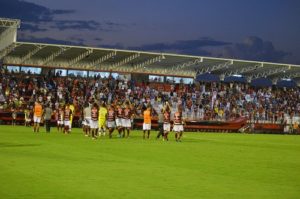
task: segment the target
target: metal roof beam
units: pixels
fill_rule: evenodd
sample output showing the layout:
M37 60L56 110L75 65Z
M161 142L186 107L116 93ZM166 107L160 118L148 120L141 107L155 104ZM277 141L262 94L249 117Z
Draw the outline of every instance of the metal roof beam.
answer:
M265 77L266 77L280 73L285 72L287 70L289 70L289 67L279 67L281 68L276 68L265 71L262 72L257 74L251 75L250 74L251 78L251 79L255 78L254 79Z
M70 60L68 64L69 66L73 65L77 63L81 60L93 53L93 50L91 49L87 49L87 50L76 57Z
M37 45L37 47L33 50L31 51L21 58L20 62L21 64L25 62L25 61L29 59L34 55L40 50L46 46Z
M97 66L107 60L115 56L116 56L117 52L115 51L113 51L95 60L91 63L89 64L89 68L93 68Z
M145 66L153 64L153 63L161 61L163 58L164 60L164 56L160 55L158 56L157 56L153 58L149 59L145 61L134 65L133 68L136 70L140 68L145 67Z
M56 57L60 55L67 50L71 48L65 47L60 48L58 51L57 51L53 53L49 56L44 59L41 63L41 65L45 65L56 58Z
M297 73L291 73L283 76L282 78L287 78L291 79L295 78L300 77L300 72L295 72Z
M185 68L191 66L198 64L203 62L203 58L202 57L191 61L176 65L171 68L171 70L177 70Z
M227 68L231 65L233 64L233 60L229 60L231 61L228 61L224 63L219 64L208 67L200 70L198 74L210 73L211 72L225 68Z
M7 55L15 49L18 45L17 43L12 43L12 44L0 52L0 59L1 59Z
M235 74L239 74L243 75L242 74L257 70L258 69L263 67L263 63L262 63L260 64L259 64L251 66L247 66L239 69L233 70L227 71L229 72L225 72L225 76L230 76Z
M120 66L124 65L137 58L140 57L140 53L136 53L134 54L129 56L120 61L115 63L110 66L110 69L113 69Z

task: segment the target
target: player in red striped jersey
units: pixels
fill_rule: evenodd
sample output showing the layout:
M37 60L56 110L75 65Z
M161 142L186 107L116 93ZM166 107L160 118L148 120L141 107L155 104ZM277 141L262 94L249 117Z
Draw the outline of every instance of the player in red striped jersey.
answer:
M69 107L69 104L66 104L64 112L64 133L70 133L71 122L70 122L72 111Z
M132 126L131 121L131 120L133 117L133 111L131 110L129 102L127 102L124 111L123 109L124 114L122 124L124 129L123 132L123 137L125 137L125 129L127 132L127 136L126 136L128 139L130 132Z
M116 111L116 117L115 122L116 120L116 125L119 135L119 137L122 137L122 133L124 128L123 129L122 121L124 117L124 112L122 107L120 106L122 105L117 105L117 107L115 111Z
M171 110L170 106L168 102L166 102L166 105L165 105L163 113L164 117L164 122L163 126L164 132L164 140L168 141L168 135L170 131L171 127L170 121L171 115Z
M182 115L182 107L180 106L178 106L178 110L177 111L174 115L173 128L174 133L175 131L175 140L180 142L181 140L181 139L183 132L184 128L183 127L184 121Z
M91 130L92 139L96 139L98 129L98 125L99 111L98 105L95 103L94 103L92 108L91 111L91 122L90 126Z
M57 117L57 130L63 132L64 122L64 112L63 107L59 107L57 112L56 115L57 113L56 119Z
M109 131L109 138L112 138L112 134L114 130L115 126L115 111L112 105L110 105L108 106L107 121L107 127Z

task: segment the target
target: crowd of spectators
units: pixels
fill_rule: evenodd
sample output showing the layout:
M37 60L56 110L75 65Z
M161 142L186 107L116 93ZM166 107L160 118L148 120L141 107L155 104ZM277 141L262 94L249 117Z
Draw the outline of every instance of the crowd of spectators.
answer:
M294 88L288 89L272 87L266 88L256 88L244 83L202 83L196 82L192 84L186 84L158 83L152 84L148 82L139 83L132 80L122 79L110 77L106 78L95 76L91 78L75 77L60 77L58 74L54 75L42 75L20 74L10 73L2 69L0 77L0 111L22 112L26 109L31 110L36 100L51 106L55 111L62 104L73 104L75 108L75 114L80 114L84 104L91 100L98 102L104 101L108 104L116 103L119 104L129 99L135 109L135 115L140 116L149 102L157 113L167 100L172 108L173 114L180 104L183 108L183 116L189 120L213 120L226 121L241 116L246 116L251 123L256 122L281 123L288 118L294 118L300 115L300 92L299 88ZM169 84L167 89L164 88L165 84Z

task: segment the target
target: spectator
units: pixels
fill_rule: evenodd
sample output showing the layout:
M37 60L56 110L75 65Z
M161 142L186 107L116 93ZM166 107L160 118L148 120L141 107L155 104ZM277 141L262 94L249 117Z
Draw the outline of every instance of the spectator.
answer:
M49 104L48 104L45 109L44 112L44 120L46 131L46 133L50 133L51 123L52 112L53 112Z

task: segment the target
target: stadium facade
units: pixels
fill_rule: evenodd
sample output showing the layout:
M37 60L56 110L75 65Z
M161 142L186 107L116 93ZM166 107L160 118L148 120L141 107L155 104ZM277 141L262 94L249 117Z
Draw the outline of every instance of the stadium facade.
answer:
M227 59L211 57L151 52L89 47L80 46L62 45L39 43L21 42L17 41L17 33L22 21L15 19L0 18L0 56L1 64L6 67L17 68L17 70L26 69L26 67L34 67L40 70L36 70L42 73L55 72L58 70L66 75L69 74L85 76L91 76L99 72L112 74L113 73L129 75L142 80L148 80L152 78L158 78L161 82L166 81L167 77L175 81L183 80L188 83L204 74L212 74L217 76L222 81L229 76L243 77L247 83L259 78L268 78L274 84L283 79L288 80L294 80L300 86L300 65L255 61L232 59Z

